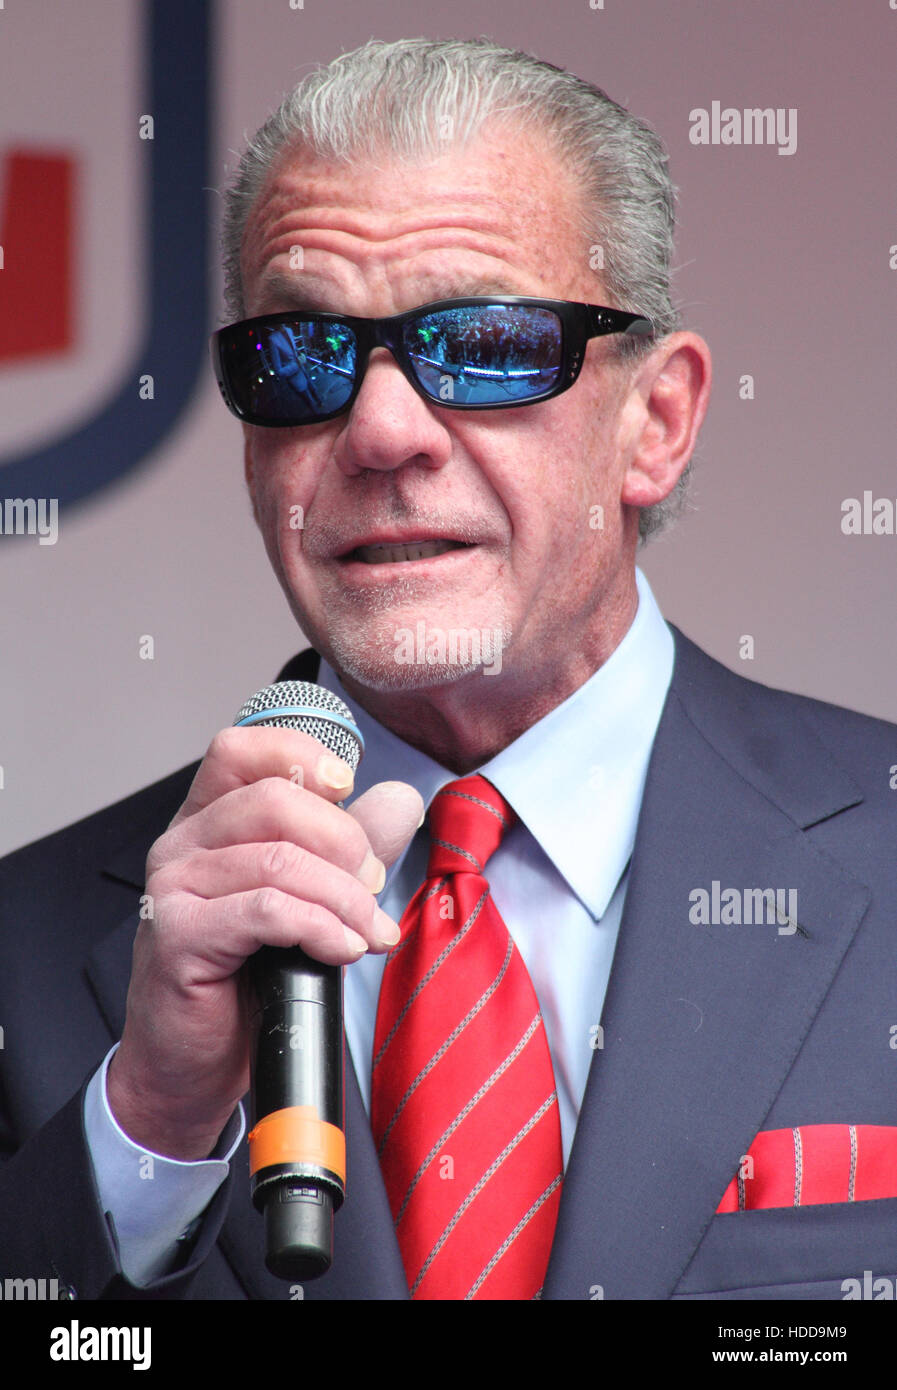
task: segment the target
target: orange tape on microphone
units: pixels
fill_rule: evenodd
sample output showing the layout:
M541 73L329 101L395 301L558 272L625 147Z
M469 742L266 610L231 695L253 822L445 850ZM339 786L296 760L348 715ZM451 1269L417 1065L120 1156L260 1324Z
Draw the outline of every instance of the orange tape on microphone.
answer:
M249 1134L250 1175L270 1166L300 1162L322 1167L334 1173L345 1184L346 1165L344 1133L337 1127L320 1119L315 1106L297 1106L274 1111L259 1121Z

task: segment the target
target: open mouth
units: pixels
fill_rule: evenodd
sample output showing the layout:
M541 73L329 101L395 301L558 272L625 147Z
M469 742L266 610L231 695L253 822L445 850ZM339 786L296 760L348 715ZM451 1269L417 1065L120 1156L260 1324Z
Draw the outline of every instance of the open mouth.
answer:
M370 564L400 563L435 558L452 550L468 548L464 542L447 539L412 541L404 543L384 543L360 546L346 554L342 559Z

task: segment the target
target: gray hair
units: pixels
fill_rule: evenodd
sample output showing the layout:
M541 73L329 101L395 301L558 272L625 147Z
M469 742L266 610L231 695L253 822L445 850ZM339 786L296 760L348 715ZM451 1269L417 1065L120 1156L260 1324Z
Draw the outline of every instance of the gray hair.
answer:
M583 191L580 229L590 264L601 270L612 306L650 316L659 338L676 330L679 318L670 298L670 267L673 245L675 190L670 180L666 152L652 129L586 80L525 53L497 46L487 39L433 41L421 38L389 42L373 39L304 77L248 144L231 187L225 192L222 232L226 306L233 320L246 317L239 259L248 215L283 150L300 145L310 156L343 163L435 156L475 138L489 118L512 118L524 132L540 132L551 141ZM683 510L690 464L668 498L639 512L639 533L642 541L664 529ZM623 362L652 349L653 341L622 335L611 339L616 357Z

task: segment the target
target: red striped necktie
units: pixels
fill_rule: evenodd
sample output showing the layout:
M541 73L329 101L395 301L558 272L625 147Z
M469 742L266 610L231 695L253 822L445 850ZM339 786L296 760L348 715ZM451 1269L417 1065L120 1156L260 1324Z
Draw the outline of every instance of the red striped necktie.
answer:
M494 787L478 774L450 783L436 796L428 813L431 844L427 877L402 916L400 942L387 958L378 1002L372 1076L372 1126L412 1298L422 1299L532 1299L541 1293L556 1222L563 1172L561 1133L553 1070L540 1009L526 967L494 903L483 870L515 815Z

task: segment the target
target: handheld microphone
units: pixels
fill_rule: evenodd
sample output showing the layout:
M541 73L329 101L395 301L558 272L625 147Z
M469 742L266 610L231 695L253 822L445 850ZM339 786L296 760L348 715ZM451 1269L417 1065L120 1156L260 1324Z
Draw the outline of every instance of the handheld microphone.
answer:
M300 948L261 947L246 963L258 1003L252 1018L251 1051L252 1126L249 1138L252 1201L265 1218L267 1269L277 1277L304 1281L327 1273L333 1258L333 1217L345 1196L344 1055L342 969L312 959ZM316 739L355 770L365 745L348 707L334 693L308 682L284 681L266 687L248 700L237 714L234 725L296 728Z

